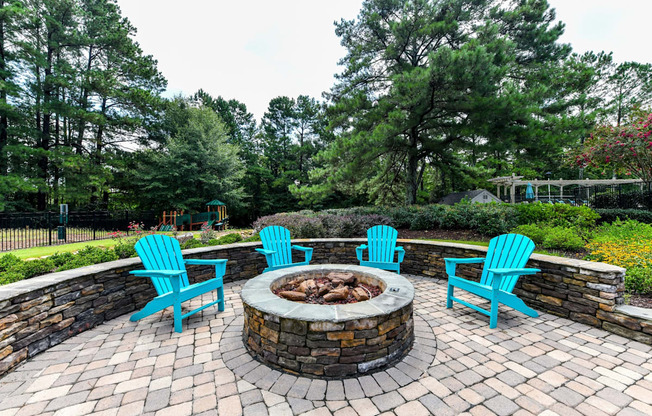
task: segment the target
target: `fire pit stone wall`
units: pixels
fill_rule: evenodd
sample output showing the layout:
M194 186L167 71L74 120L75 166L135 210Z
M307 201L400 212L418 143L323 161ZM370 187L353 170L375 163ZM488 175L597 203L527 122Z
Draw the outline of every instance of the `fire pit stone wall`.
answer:
M245 313L243 340L250 353L261 362L286 372L315 378L334 379L362 375L391 366L398 361L410 350L413 339L413 326L412 305L414 289L410 282L397 274L366 267L347 265L320 265L296 267L265 273L247 282L241 292ZM312 276L326 274L332 271L351 272L366 279L376 279L385 290L380 296L364 302L338 305L321 305L292 302L273 294L270 287L279 282L305 274Z

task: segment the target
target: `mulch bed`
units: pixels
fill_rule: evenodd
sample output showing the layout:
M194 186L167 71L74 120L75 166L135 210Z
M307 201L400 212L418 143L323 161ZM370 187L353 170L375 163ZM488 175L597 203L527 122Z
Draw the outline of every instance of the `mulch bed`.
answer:
M632 295L629 301L629 305L634 306L645 308L649 308L652 309L652 297L648 296L638 295Z

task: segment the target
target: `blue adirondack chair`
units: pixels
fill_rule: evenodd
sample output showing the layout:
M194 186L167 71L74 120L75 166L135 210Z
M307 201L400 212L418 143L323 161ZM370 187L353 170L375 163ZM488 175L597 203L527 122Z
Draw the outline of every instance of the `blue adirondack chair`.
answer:
M176 332L182 333L182 320L200 311L217 303L219 312L224 310L224 295L222 278L225 273L227 260L223 259L206 260L200 259L183 259L178 240L164 235L151 235L141 239L136 243L135 248L146 270L136 270L129 273L138 276L146 276L150 277L158 295L141 310L130 317L130 321L136 321L172 306L174 313L174 328ZM194 284L189 284L185 264L192 265L214 265L216 277L210 280ZM185 314L181 310L181 303L213 290L217 290L217 300L204 305Z
M490 328L495 328L497 324L497 317L499 304L504 304L531 317L538 317L538 313L527 305L512 292L520 276L534 274L541 270L530 268L524 268L535 247L534 243L527 237L517 234L505 234L494 238L490 242L486 258L445 258L445 265L448 276L447 308L451 308L454 301L458 302L490 317ZM484 263L483 272L479 283L456 276L456 264ZM492 306L489 311L464 301L453 296L455 287L460 288L490 301Z
M270 226L260 230L260 235L264 249L255 249L256 251L265 255L268 266L262 273L279 269L295 266L308 265L312 257L313 252L313 248L304 247L291 244L290 232L286 228L279 226ZM292 249L305 252L305 260L301 262L292 263Z
M357 247L356 252L357 258L361 266L367 266L386 270L395 271L400 275L400 264L403 260L405 255L405 250L401 247L396 245L398 233L394 228L384 225L380 225L369 228L367 234L368 244ZM363 253L367 248L369 252L367 261L363 260ZM397 253L397 262L394 261L394 254Z

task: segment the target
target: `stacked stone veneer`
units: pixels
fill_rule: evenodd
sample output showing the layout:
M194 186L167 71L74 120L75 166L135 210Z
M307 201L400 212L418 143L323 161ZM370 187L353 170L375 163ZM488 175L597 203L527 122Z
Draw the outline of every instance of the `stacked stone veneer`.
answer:
M412 302L410 304L390 314L376 317L339 322L292 320L265 313L245 304L245 327L243 339L252 355L259 360L271 366L284 371L305 376L329 379L362 375L389 367L402 358L410 349L413 339Z
M128 259L42 276L0 287L0 376L22 361L74 335L120 315L141 309L156 293L147 278L134 277L128 274L130 270L142 268L139 259ZM652 345L652 320L620 313L618 305L622 303L625 269L610 265L534 254L527 266L541 268L542 273L522 278L514 291L529 305L540 311L547 312L608 330ZM399 242L407 251L401 269L403 273L445 278L443 257L473 257L484 256L485 248L467 245L410 240ZM265 257L253 251L261 243L246 243L186 250L187 258L228 258L226 281L252 278L265 268ZM357 264L354 247L367 241L363 239L316 239L312 240L296 240L302 245L314 248L312 264L329 263ZM212 267L193 266L189 268L191 280L200 281L212 277ZM459 266L460 275L478 279L480 268L471 266Z
M326 378L339 378L363 375L389 367L409 352L414 336L413 308L414 288L408 280L397 274L377 269L352 265L328 264L287 268L266 273L248 281L242 289L241 296L244 307L244 321L243 341L252 356L270 366L294 374L311 377ZM291 280L316 278L326 276L331 272L350 272L361 282L380 286L384 291L378 296L363 302L335 305L308 304L289 301L274 294L271 289L279 287Z

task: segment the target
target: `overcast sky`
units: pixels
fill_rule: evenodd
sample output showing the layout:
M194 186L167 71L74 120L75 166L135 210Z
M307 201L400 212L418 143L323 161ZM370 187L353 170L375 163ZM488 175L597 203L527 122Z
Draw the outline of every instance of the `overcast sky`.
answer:
M334 82L334 74L342 71L336 63L346 54L334 32L333 21L356 18L362 0L241 0L235 1L213 0L117 0L124 14L138 30L136 38L145 52L158 60L159 69L168 80L167 96L178 94L190 95L201 88L214 96L220 95L226 99L237 98L259 121L272 98L282 95L296 98L300 93L321 99L321 93L330 89ZM557 13L557 18L567 25L561 41L572 45L575 52L612 50L616 61L652 62L652 49L647 46L652 0L548 0Z

